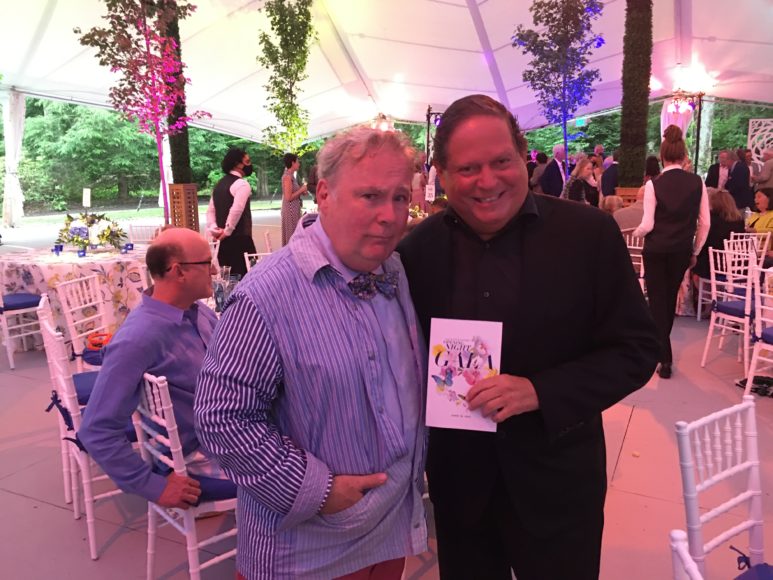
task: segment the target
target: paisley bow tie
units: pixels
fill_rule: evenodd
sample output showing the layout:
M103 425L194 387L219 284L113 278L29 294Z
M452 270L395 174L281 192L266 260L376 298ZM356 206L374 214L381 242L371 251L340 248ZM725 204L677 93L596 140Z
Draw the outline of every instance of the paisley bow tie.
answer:
M347 284L354 295L361 299L371 300L378 291L389 299L393 298L396 294L398 278L398 273L393 271L380 274L366 273L357 276Z

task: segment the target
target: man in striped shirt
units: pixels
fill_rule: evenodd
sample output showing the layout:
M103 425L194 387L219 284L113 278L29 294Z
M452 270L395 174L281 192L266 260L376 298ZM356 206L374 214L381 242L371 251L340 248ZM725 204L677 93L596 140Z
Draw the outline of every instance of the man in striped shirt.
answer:
M215 332L199 378L195 408L197 431L204 446L219 460L229 477L239 485L237 570L247 580L305 578L400 579L405 557L426 550L426 525L422 499L425 432L422 413L425 354L402 265L393 251L407 223L413 153L402 134L359 128L328 141L319 154L318 215L304 216L287 247L260 261L237 288Z

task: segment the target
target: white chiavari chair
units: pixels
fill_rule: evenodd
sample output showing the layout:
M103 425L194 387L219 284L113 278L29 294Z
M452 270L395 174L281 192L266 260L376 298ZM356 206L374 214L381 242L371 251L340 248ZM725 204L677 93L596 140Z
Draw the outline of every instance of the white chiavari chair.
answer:
M0 329L11 371L15 368L14 354L16 341L19 340L22 346L26 350L28 337L41 334L36 311L42 296L33 293L21 292L6 293L5 283L3 277L3 269L0 263Z
M129 231L129 241L135 244L149 244L157 235L160 230L163 226L163 224L150 224L134 223L130 222L128 227Z
M753 277L755 310L754 325L754 344L745 387L744 396L749 395L756 375L762 371L773 369L773 268L767 269L758 269Z
M758 233L754 232L746 232L742 233L736 232L731 232L730 240L743 239L752 239L756 241L755 249L758 259L758 266L763 267L766 254L770 247L771 232Z
M753 274L756 263L756 256L752 253L744 254L710 248L709 255L712 307L712 311L701 363L701 367L705 366L711 342L717 335L719 339L720 351L728 334L738 334L739 340L738 360L743 361L744 373L748 373L751 339Z
M689 423L682 421L677 422L676 429L687 531L675 530L671 532L672 558L674 577L679 580L697 580L707 577L705 556L728 540L748 532L748 551L752 567L763 563L763 532L762 491L759 462L754 399L750 396L744 396L743 402ZM708 498L717 496L716 489L725 487L731 489L732 498L712 507ZM727 525L725 529L709 540L704 538L704 526L710 522L715 522L714 526ZM744 511L744 520L737 523L737 512ZM732 518L722 518L727 513L733 514ZM685 554L685 535L687 548Z
M66 425L64 430L67 456L71 487L71 495L74 519L81 519L81 503L86 514L87 533L90 555L93 560L98 559L94 511L95 502L123 493L118 489L114 488L98 494L94 494L94 485L109 479L107 475L101 474L77 438L82 421L81 412L82 408L71 369L64 338L55 328L51 312L47 301L37 310L51 378L54 382L54 389L62 409L62 418Z
M101 365L101 353L97 351L91 351L86 348L87 337L95 333L107 333L109 328L105 299L102 296L101 286L104 282L104 278L97 274L56 284L56 289L61 305L77 366L79 372L83 372L85 364L91 368Z
M156 530L160 517L185 537L188 559L190 580L200 580L200 571L236 555L236 548L201 563L199 551L207 546L235 536L237 531L236 526L202 541L198 540L195 517L204 513L236 510L236 486L228 480L194 476L201 483L201 495L198 504L187 509L165 508L153 502L148 503L147 579L154 579ZM134 415L134 424L143 459L150 464L160 464L182 476L188 475L172 402L165 377L156 377L146 373L137 410Z
M646 290L644 278L644 266L642 254L644 245L644 238L634 236L633 233L634 229L622 231L629 253L633 267L638 279L643 292Z

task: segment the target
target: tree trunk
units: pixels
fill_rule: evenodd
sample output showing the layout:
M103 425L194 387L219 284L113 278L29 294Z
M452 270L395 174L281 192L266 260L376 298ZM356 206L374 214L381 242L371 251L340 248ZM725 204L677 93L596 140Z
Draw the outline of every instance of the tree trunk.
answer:
M118 195L117 200L120 202L129 202L128 181L126 175L120 175L118 178Z
M715 104L714 100L709 100L703 99L701 109L702 114L701 119L700 141L698 165L695 169L696 173L702 176L706 174L708 168L714 161L712 154L712 134L714 122L714 116Z
M189 141L187 125L176 132L169 134L169 139L172 175L174 183L191 183L193 178L190 163ZM177 18L173 18L167 28L167 36L173 38L177 47L177 56L181 63L181 45L179 29L179 22ZM172 126L182 117L186 116L186 107L184 98L177 103L168 119L168 125ZM181 71L175 82L184 88L184 81L179 77L183 76Z
M647 128L649 87L652 59L652 0L626 0L626 14L624 38L622 76L622 105L620 134L619 185L625 187L640 186L642 179L647 148Z

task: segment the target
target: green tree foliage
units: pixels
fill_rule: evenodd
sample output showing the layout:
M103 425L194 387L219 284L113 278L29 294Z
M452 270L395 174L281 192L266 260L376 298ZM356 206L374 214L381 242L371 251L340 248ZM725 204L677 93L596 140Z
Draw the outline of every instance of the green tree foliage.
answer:
M68 204L79 205L84 187L91 187L94 200L128 198L130 190L139 191L158 187L158 170L155 160L155 145L152 137L137 131L136 127L112 112L52 101L42 101L28 108L23 145L23 156L20 166L20 179L27 205L42 207L50 204L55 209L64 209Z
M640 186L643 175L647 144L647 121L649 101L649 81L651 73L653 40L652 35L652 0L626 0L626 14L624 40L622 74L622 109L620 139L625 145L621 150L619 165L619 185L625 187Z
M312 22L311 9L312 0L267 0L263 8L267 13L271 26L272 36L262 31L259 37L262 54L257 57L259 64L268 70L270 75L265 87L269 94L267 109L276 117L277 124L265 128L264 135L267 144L277 149L279 153L292 152L301 152L302 145L308 136L308 112L299 105L298 98L299 84L307 78L306 68L311 44L316 37Z
M523 74L523 79L534 92L546 119L550 122L561 124L564 144L568 151L569 134L567 125L569 120L580 106L587 105L593 92L593 83L600 78L599 71L588 66L593 48L600 48L604 42L602 37L592 31L592 23L601 16L603 4L597 0L577 0L570 2L562 0L535 0L529 9L536 29L527 29L522 24L518 26L513 37L513 45L533 57Z

